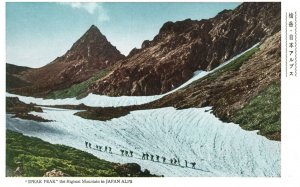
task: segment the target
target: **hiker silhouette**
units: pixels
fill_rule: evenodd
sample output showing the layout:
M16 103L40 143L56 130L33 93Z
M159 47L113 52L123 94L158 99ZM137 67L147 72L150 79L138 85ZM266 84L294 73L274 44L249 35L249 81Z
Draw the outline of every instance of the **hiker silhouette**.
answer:
M99 146L99 151L102 151L102 146Z
M146 158L148 161L149 156L148 152L147 154L146 152Z
M188 164L187 160L186 159L185 162L185 166L188 167L187 163Z
M159 161L159 155L156 155L156 159L158 163Z
M130 156L133 157L133 151L130 150Z
M170 163L173 164L173 159L170 159Z
M145 160L146 154L144 153L142 153L142 159Z
M162 157L163 161L164 164L166 160L166 158L164 157Z
M103 151L107 152L107 146L105 146L105 150Z
M177 161L174 157L173 161L176 166Z
M154 161L154 155L151 154L151 161Z
M124 150L121 149L120 151L122 156L124 156Z
M127 149L126 151L125 149L125 156L129 156L128 153Z
M85 141L86 149L88 147L88 143L89 142Z
M109 147L109 153L112 153L112 149L113 148Z
M91 148L91 143L89 143L89 148Z
M195 162L191 162L193 163L189 163L191 164L193 169L195 169L196 162L195 164Z

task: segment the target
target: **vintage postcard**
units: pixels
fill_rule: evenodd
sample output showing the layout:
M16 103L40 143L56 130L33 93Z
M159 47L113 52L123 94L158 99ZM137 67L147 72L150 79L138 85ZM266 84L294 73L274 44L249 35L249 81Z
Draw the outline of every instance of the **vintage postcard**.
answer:
M55 185L68 185L72 184L89 185L89 183L108 184L133 185L138 177L142 177L144 181L160 179L164 181L171 177L178 177L181 182L192 176L196 180L207 177L272 178L279 180L283 177L282 148L282 80L297 80L297 12L283 10L283 2L215 2L5 2L5 68L5 144L5 167L5 180L21 180L21 185L29 185L51 183Z

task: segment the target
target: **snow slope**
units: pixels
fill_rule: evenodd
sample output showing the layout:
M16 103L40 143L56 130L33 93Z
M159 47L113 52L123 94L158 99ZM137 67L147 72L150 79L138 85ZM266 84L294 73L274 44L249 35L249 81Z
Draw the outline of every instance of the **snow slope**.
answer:
M75 111L61 109L47 108L43 107L44 113L40 113L32 112L32 114L37 115L50 120L55 120L55 122L42 123L31 121L12 118L7 114L7 128L31 136L40 138L51 143L62 144L66 145L89 152L103 159L114 162L123 163L134 162L140 164L143 169L148 169L153 173L166 176L273 176L271 177L280 176L280 142L271 141L253 132L243 130L236 124L222 122L209 112L210 108L205 108L177 110L172 107L148 110L135 111L123 117L104 122L103 121L87 120L74 115ZM170 158L179 158L182 166L185 159L191 162L196 162L196 169L189 168L145 160L140 159L142 152L147 152L155 155L166 156L168 164ZM93 147L97 144L99 145L112 147L113 154L101 152L93 149L85 148L85 141L91 142ZM130 150L134 151L134 157L130 157L120 156L120 149Z
M7 113L7 129L20 132L26 135L40 138L51 143L63 144L89 152L103 159L114 162L123 163L134 162L140 164L143 169L148 169L153 173L160 175L173 176L280 176L280 142L272 141L258 135L253 131L245 131L235 124L222 122L209 112L209 107L204 108L177 110L171 107L149 110L134 111L125 116L107 121L86 120L72 114L78 111L43 107L44 113L31 113L55 122L38 122L13 118ZM85 98L78 100L74 98L62 99L45 99L20 96L7 93L7 97L17 97L25 103L35 103L39 105L52 105L71 104L76 105L82 103L89 106L122 106L147 103L153 101L184 87L212 72L222 67L246 52L239 55L209 72L197 71L191 79L179 87L163 95L145 96L130 96L112 97L90 94ZM168 164L170 158L180 158L181 166L166 164L141 159L143 151L155 155L166 156ZM113 154L101 152L94 149L85 148L85 141L90 141L95 149L95 144L113 147ZM119 149L134 150L134 157L125 157L120 155ZM196 162L196 169L183 167L185 159L191 162Z
M193 77L189 80L177 88L167 93L161 95L145 96L130 96L110 97L110 96L90 94L86 97L78 100L76 98L56 99L48 99L29 97L6 93L6 97L17 97L23 102L28 104L31 103L35 103L39 105L77 105L82 103L88 106L114 107L121 106L137 105L146 103L154 101L159 99L182 88L203 77L210 73L214 72L227 64L231 62L245 53L260 44L259 43L253 46L249 49L227 61L222 64L216 68L208 72L199 70L195 72Z

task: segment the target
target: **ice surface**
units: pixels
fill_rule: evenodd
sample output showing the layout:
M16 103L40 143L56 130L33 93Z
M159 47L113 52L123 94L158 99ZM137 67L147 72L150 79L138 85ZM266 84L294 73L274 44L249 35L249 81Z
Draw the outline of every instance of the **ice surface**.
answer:
M56 99L48 99L29 97L17 95L9 93L5 93L7 97L17 97L23 102L28 104L31 103L35 103L39 105L77 105L82 103L88 106L114 107L121 106L137 105L151 102L159 99L182 88L203 77L210 73L214 72L227 64L231 62L245 53L258 45L259 44L255 44L254 46L242 53L225 62L216 68L208 72L199 70L195 72L193 77L183 84L177 88L167 93L159 95L145 96L125 96L113 97L102 95L97 95L90 93L87 97L77 100L76 98Z
M208 107L204 108L177 110L172 107L148 110L135 111L121 118L116 118L106 122L93 120L89 120L73 115L76 111L43 107L44 113L31 112L32 114L37 115L50 120L55 120L55 122L36 122L12 118L8 113L7 118L7 128L27 135L37 137L51 143L67 145L82 150L89 152L100 158L113 162L124 163L130 163L134 162L140 164L143 169L148 169L153 173L166 176L280 176L280 142L272 141L258 135L254 132L242 130L238 125L231 123L225 123L221 121L208 111ZM168 164L170 158L179 158L182 166L184 166L185 159L189 162L196 162L196 169L189 168L166 164L159 162L154 162L141 159L142 152L147 152L155 155L166 156ZM104 146L108 146L112 147L113 154L101 152L93 149L85 148L85 141L91 142L94 149L96 144ZM134 151L134 157L130 157L120 156L120 149L130 150Z

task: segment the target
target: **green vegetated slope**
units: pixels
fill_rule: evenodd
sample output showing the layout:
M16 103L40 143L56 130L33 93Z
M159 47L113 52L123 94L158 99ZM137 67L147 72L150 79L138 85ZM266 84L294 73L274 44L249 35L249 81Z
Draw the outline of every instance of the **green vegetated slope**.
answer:
M234 111L233 115L231 116L229 120L240 125L243 129L248 130L259 130L258 134L262 135L272 140L281 140L281 96L280 98L281 92L280 93L281 88L280 83L277 82L270 85L248 101L248 103L239 110ZM258 50L260 46L256 46L235 60L213 73L206 76L202 79L207 79L213 81L219 76L227 72L231 71L235 71L239 69L245 61L249 60Z
M244 54L234 60L228 64L214 72L214 73L209 74L198 81L201 81L203 79L207 79L213 81L219 76L224 73L225 73L229 71L236 71L242 66L243 62L244 62L251 58L253 54L255 54L256 50L257 52L259 48L259 45L257 45L257 46L248 51Z
M277 82L270 85L259 93L259 94L250 99L246 105L239 110L235 111L230 119L233 122L239 124L243 129L248 130L259 130L258 134L262 135L270 139L275 140L281 140L281 96L280 98L281 92L280 93L281 88L280 83ZM229 71L234 71L238 70L245 61L249 60L252 56L259 49L258 45L235 60L213 73L206 76L202 79L208 79L212 81L216 79L220 75Z
M63 172L67 176L96 177L100 176L109 177L123 176L142 177L152 176L148 170L140 171L140 166L136 164L125 164L123 165L109 162L98 158L88 153L67 146L50 144L37 138L24 136L22 134L7 130L6 133L6 176L15 176L14 172L21 162L21 176L28 177L39 177L44 175L48 171L55 169Z
M110 68L106 68L106 69L101 70L96 74L92 77L85 81L78 84L73 85L69 88L61 90L54 91L52 92L47 96L45 97L48 99L60 99L76 97L80 98L86 96L89 86L97 80L104 76L108 74L111 70Z
M280 87L280 83L274 83L253 98L240 110L239 110L234 114L232 119L235 123L240 124L241 127L246 130L255 130L260 129L259 134L263 135L271 139L280 140L281 128L281 118Z

